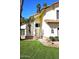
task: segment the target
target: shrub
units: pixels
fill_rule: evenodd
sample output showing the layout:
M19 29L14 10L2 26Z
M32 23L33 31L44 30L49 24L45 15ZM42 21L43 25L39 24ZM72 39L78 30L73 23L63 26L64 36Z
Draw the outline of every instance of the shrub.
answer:
M52 41L59 41L59 37L58 36L52 37L54 36L50 36L49 39Z
M57 36L55 36L55 40L58 41L59 41L59 37Z
M52 41L55 41L55 38L52 36L51 36L48 38Z

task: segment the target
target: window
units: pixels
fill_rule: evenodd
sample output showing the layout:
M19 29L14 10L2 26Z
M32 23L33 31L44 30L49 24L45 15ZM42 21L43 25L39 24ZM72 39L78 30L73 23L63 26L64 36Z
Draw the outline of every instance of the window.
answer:
M57 19L59 19L59 9L58 11L57 9L56 14Z
M40 24L36 23L35 26L36 27L40 27Z
M58 30L60 29L58 28L57 28Z
M54 33L54 29L52 27L51 32L52 33Z
M21 35L25 35L25 29L21 29L20 33Z

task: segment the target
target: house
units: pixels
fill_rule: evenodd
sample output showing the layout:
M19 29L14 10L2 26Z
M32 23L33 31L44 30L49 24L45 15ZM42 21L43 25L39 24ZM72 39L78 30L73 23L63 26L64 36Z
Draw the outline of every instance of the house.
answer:
M56 37L54 36L59 36L59 3L57 2L55 3L52 4L52 5L45 9L45 15L43 17L42 22L42 26L43 38L47 37L45 38L49 37L48 38L51 36Z
M49 38L51 36L56 37L54 36L59 36L59 2L56 2L51 5L52 6L44 7L41 12L42 13L39 13L35 15L34 14L35 19L34 24L34 28L35 28L33 32L35 33L34 36L38 38Z
M20 26L20 38L23 39L27 39L25 38L29 39L34 37L34 31L33 33L34 25L34 21L29 20L32 22L29 22Z
M46 7L43 7L40 13L37 13L31 17L34 17L33 21L31 18L29 21L29 22L26 27L28 28L26 28L27 32L26 30L27 35L26 33L25 38L29 38L27 37L32 38L49 38L51 36L55 36L53 37L58 36L59 36L59 2L56 2L51 5Z
M22 24L24 25L21 25L20 30L20 37L21 39L25 39L26 35L26 31L27 27L26 29L26 24Z

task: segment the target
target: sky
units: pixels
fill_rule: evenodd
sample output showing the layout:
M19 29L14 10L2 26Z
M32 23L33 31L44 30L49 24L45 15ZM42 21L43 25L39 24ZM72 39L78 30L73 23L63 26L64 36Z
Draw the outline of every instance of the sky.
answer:
M31 16L35 14L37 10L36 6L39 2L41 4L41 8L42 8L44 3L47 3L48 6L54 3L54 2L58 2L60 0L24 0L23 8L22 15L24 18L29 18L29 16Z

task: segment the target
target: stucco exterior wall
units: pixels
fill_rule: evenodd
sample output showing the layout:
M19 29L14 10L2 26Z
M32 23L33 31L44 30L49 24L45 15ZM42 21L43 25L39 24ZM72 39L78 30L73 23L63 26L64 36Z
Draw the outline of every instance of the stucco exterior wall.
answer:
M51 10L47 12L46 11L45 17L44 15L43 20L46 19L50 19L57 20L56 15L56 10L59 10L58 6L57 8L53 9L55 10Z
M35 22L32 22L31 25L31 36L34 36L35 34Z
M35 24L38 23L40 24L39 21L35 20L33 23L33 30L32 28L33 32L33 36L39 36L40 34L40 27L36 27Z
M53 20L57 20L56 16L57 18L56 14L56 10L59 10L59 8L55 8L54 10L51 10L47 12L46 13L43 18L42 22L42 26L43 36L46 37L53 36L57 36L58 35L57 30L57 29L59 26L59 24L52 24L54 23L50 24L46 23L45 21L46 19ZM55 33L51 33L51 28L53 28L54 32Z

